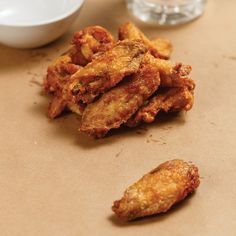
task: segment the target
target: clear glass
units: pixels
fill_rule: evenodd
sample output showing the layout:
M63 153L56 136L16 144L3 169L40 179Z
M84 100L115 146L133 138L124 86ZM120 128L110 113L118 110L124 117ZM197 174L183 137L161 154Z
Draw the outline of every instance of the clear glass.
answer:
M128 9L137 17L142 21L156 24L161 25L173 25L182 24L190 21L200 16L204 11L205 6L207 0L126 0Z

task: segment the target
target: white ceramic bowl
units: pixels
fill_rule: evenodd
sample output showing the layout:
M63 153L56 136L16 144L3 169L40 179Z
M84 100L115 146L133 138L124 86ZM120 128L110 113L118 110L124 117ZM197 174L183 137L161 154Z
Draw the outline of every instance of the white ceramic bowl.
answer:
M0 0L0 43L13 47L20 48L32 48L41 46L53 41L62 35L75 20L82 5L85 0Z

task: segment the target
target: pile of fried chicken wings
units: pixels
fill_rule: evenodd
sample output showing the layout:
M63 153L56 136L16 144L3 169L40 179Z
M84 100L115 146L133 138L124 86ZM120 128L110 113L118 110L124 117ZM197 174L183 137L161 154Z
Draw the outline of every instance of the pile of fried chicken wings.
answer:
M48 117L53 118L57 117L66 109L82 116L82 120L80 130L81 131L98 138L105 136L111 129L118 128L123 124L130 127L136 126L142 122L149 123L153 121L160 111L169 112L175 111L188 110L192 108L194 97L193 92L195 85L194 81L190 78L191 66L180 63L175 63L169 60L172 49L172 46L168 39L157 38L151 41L132 23L128 22L120 26L119 31L119 40L115 40L109 31L100 26L90 26L74 34L72 42L68 50L48 66L47 76L44 82L44 89L49 93L53 95L48 111Z

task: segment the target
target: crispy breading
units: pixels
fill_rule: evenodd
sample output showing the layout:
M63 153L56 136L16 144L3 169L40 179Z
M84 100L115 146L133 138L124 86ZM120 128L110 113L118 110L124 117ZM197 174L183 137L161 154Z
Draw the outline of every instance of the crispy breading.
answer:
M102 95L102 97L95 102L90 104L86 107L82 117L82 124L80 130L96 137L102 137L111 129L120 127L121 124L124 123L132 116L148 97L150 97L157 89L160 83L159 72L156 66L154 66L150 63L150 59L151 55L147 54L143 59L140 68L138 72L130 77L125 79L121 84Z
M154 58L152 63L158 67L160 74L161 82L160 86L167 89L162 89L162 93L159 89L153 97L148 101L127 121L126 125L130 127L136 126L142 121L149 123L152 122L160 111L164 111L166 112L173 111L190 110L192 107L194 99L193 91L195 87L194 81L188 76L191 71L191 67L187 65L183 65L182 63L174 63L170 61L159 59Z
M54 118L61 114L66 107L67 103L67 102L62 96L56 95L52 98L52 99L49 105L48 109L48 113L47 113L49 118L53 119Z
M168 88L164 90L161 92L157 92L157 94L150 99L147 104L143 105L127 122L126 125L130 127L136 126L142 121L149 123L153 122L155 118L160 111L168 112L185 110L186 111L191 109L194 101L193 91L185 87L179 88Z
M109 31L104 28L100 26L91 26L83 29L75 33L73 37L72 44L68 50L51 64L48 68L47 74L47 78L44 85L46 91L51 92L56 91L58 83L62 83L67 80L68 76L73 74L79 69L78 65L83 66L92 61L93 57L96 53L100 53L106 51L114 45L115 41Z
M44 87L46 91L53 94L53 98L48 111L48 117L53 118L59 116L62 111L67 108L72 111L80 115L85 111L82 121L81 130L97 137L103 137L111 128L117 128L124 123L129 126L135 126L142 121L149 122L153 121L159 111L187 110L191 108L193 101L193 92L195 85L194 81L189 77L191 70L191 66L180 63L174 63L165 59L169 58L172 50L172 46L169 40L158 38L151 41L133 24L129 22L120 27L119 32L119 38L121 41L116 42L110 32L99 26L90 26L75 33L69 50L52 63L48 68L46 80L44 82Z
M161 56L161 57L165 59L169 59L171 55L173 48L172 44L171 44L170 40L163 38L157 38L151 41L151 42L153 46L154 47L155 47L158 52Z
M98 56L83 68L76 73L72 76L74 81L70 86L70 90L72 91L72 94L76 96L77 101L81 101L85 103L90 103L100 94L105 92L116 85L118 83L126 76L130 75L138 71L141 61L144 55L147 51L147 49L142 43L135 41L126 40L119 42L111 49Z
M183 63L177 63L171 67L171 64L165 63L162 62L163 67L164 65L165 64L166 68L161 68L160 64L158 63L159 68L160 70L161 82L161 86L164 87L170 87L168 88L175 87L187 87L192 90L195 88L195 83L189 76L189 75L191 71L191 66L182 64ZM170 67L170 71L168 71L168 67L169 65Z
M82 114L86 105L80 102L76 102L74 97L70 94L68 90L68 85L69 87L71 77L70 77L63 86L61 90L58 89L54 94L54 95L51 102L50 103L48 109L48 117L52 119L58 116L67 108L71 111L79 115L83 115Z
M152 57L152 63L155 64L158 69L159 69L161 81L161 87L187 87L192 90L193 88L194 90L195 85L194 81L189 77L189 75L192 69L191 66L180 63L173 63L173 62L169 60L165 60Z
M187 195L191 193L198 187L200 183L198 169L194 164L186 162L182 160L172 160L164 163L160 165L156 168L144 176L138 181L129 187L125 190L124 195L120 200L114 202L112 209L118 217L125 221L129 221L137 218L160 213L168 211L174 204L184 199Z
M71 48L69 50L58 58L52 63L48 66L46 79L44 81L44 87L45 91L50 92L54 92L58 90L61 90L63 86L67 81L70 76L80 69L80 66L76 65L72 62L71 56L72 52L73 54L75 49Z
M48 109L48 115L50 118L54 118L61 114L61 112L67 107L69 107L73 100L71 95L69 100L68 85L71 80L71 75L73 74L81 68L80 66L73 64L72 60L71 59L71 55L72 51L70 49L68 52L61 56L50 65L49 66L47 72L47 76L44 82L44 87L47 92L53 93L53 97ZM79 105L81 104L75 104L73 105L77 107L77 113L80 109L80 115L82 111L82 106Z
M46 79L44 81L44 85L45 91L50 92L48 93L53 93L53 97L48 109L48 115L50 118L54 118L58 116L65 108L69 103L68 98L66 94L68 84L70 80L72 74L73 74L80 69L80 66L74 64L71 59L71 54L73 50L70 50L61 56L50 65L48 66L47 75Z
M107 50L112 47L115 42L115 41L111 33L104 28L100 26L89 26L75 33L73 38L72 43L76 48L76 53L72 55L72 59L74 62L76 64L84 66L90 62L92 61L94 55L99 52L103 52Z
M72 45L69 50L62 55L57 59L50 65L48 67L46 80L44 82L44 87L47 92L53 92L54 96L49 106L48 113L49 118L55 118L67 107L72 111L78 114L82 114L84 106L80 101L76 101L73 97L68 91L68 84L72 81L71 75L78 71L82 67L78 65L85 65L92 60L93 56L97 53L100 53L112 47L115 41L112 36L107 30L102 27L98 26L90 26L80 31L75 33L72 41Z
M136 27L133 23L129 22L126 23L120 26L119 31L119 39L122 40L128 39L131 40L139 40L143 42L149 49L152 55L158 58L167 59L169 59L170 54L172 50L172 46L170 42L171 41L163 40L159 39L159 40L152 42L147 38L141 30Z

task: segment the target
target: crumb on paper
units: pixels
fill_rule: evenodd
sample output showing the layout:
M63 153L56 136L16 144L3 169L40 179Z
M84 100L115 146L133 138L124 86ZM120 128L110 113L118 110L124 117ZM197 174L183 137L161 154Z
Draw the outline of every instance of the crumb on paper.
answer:
M116 153L115 157L119 157L123 151L123 149L122 149L117 153Z
M235 61L236 61L236 56L226 55L222 56L227 59L229 59Z
M34 78L33 77L30 81L29 80L30 84L32 84L42 87L42 82L39 81Z
M140 131L136 131L135 133L140 135L144 133Z

